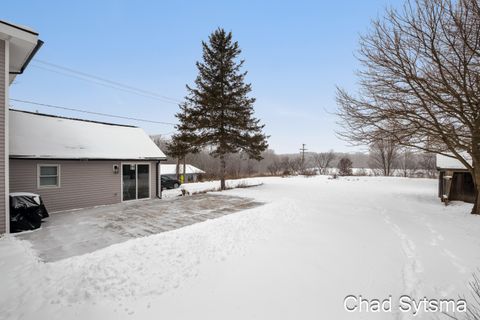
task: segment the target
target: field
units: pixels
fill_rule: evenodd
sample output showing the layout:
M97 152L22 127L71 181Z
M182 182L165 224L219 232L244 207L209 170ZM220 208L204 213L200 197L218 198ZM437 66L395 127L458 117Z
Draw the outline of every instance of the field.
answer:
M395 307L389 313L345 312L344 300L347 295L360 295L367 299L385 299L392 295L394 303L400 295L407 295L415 299L434 299L468 297L468 282L480 264L480 218L469 214L471 204L453 203L446 207L438 201L436 180L425 179L358 177L334 179L318 176L310 178L256 178L255 183L262 182L260 186L224 191L225 195L251 198L263 205L167 232L133 239L86 254L48 263L40 261L29 242L10 236L0 238L0 315L10 319L313 319L412 319L413 312L401 312ZM420 311L415 319L443 319L442 314ZM198 192L202 185L186 185Z

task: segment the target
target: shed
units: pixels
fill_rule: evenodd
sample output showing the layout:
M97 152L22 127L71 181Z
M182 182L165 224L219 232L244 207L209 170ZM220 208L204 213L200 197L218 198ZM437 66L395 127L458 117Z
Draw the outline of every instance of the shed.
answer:
M185 182L194 182L198 181L199 175L203 174L206 172L192 165L188 164L186 165L185 176ZM167 176L171 178L176 178L176 164L162 164L161 169L161 175L163 176ZM182 163L179 167L179 175L183 174L183 165Z
M458 159L437 154L436 159L436 166L439 173L438 195L442 202L446 202L455 200L473 203L475 199L475 191L474 182L471 174L463 164Z

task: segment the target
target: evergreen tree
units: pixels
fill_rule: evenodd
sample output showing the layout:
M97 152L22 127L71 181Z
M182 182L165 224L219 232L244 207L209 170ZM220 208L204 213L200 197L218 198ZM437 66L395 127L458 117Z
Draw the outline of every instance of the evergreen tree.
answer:
M168 156L172 157L177 159L176 166L176 178L184 183L185 173L185 159L187 154L196 151L190 148L190 146L186 143L184 135L180 133L173 136L171 141L167 143L166 148L166 152ZM182 170L182 175L184 177L180 180L180 163L183 159L184 166Z
M342 158L341 158L338 164L339 174L341 176L349 176L353 175L352 168L353 163L352 162L348 157L344 157Z
M187 149L196 151L200 148L207 146L213 147L212 155L220 159L221 190L225 190L226 159L228 154L244 151L251 159L262 160L261 154L268 146L267 137L262 131L264 126L254 116L253 106L255 99L248 96L251 90L251 85L244 82L247 72L241 72L244 60L237 61L241 51L237 42L232 40L232 35L219 28L210 35L208 43L202 41L203 53L203 61L196 63L198 73L194 87L187 86L188 93L184 103L180 105L181 111L176 116L180 122L177 126L178 134L173 136L173 144L178 145L188 145Z

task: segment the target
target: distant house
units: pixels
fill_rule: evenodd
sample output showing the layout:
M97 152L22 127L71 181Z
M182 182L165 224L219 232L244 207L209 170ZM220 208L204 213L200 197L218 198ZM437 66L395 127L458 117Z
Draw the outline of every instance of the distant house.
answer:
M456 200L473 203L475 199L475 189L473 179L471 174L461 162L453 158L441 155L436 155L436 166L439 173L439 178L438 195L442 202Z
M33 57L43 43L38 37L38 33L26 27L17 25L0 20L0 234L7 232L8 234L10 221L9 210L9 156L9 142L9 115L8 111L9 107L9 86L13 82L17 75L22 74Z
M205 173L204 171L192 165L188 164L186 165L185 176L185 182L194 182L198 181L198 176ZM176 164L162 164L161 169L161 175L163 176L167 176L171 178L176 178ZM183 174L183 165L179 165L179 174Z
M9 172L10 192L32 192L41 195L48 210L56 211L109 204L138 199L154 198L160 195L159 178L159 166L161 161L166 159L164 154L141 128L130 126L61 117L15 110L9 110L9 145L10 151L9 155L10 167Z

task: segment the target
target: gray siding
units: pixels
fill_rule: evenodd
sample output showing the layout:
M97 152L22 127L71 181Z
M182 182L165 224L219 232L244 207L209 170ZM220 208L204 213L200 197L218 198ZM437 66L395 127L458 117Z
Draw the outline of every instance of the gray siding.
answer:
M10 192L31 192L40 194L47 208L51 212L110 204L121 202L121 173L113 174L113 164L121 165L121 161L87 161L65 160L61 161L49 160L38 160L10 159ZM37 188L37 170L38 164L60 164L60 188ZM151 186L150 191L152 199L156 194L156 181L155 177L156 171L156 166L155 162L151 162Z
M5 124L5 118L7 106L6 96L6 90L8 90L8 79L6 79L5 42L6 41L0 40L0 234L6 232L6 196L5 198L6 190L6 180L5 169L8 164L5 163L5 141L6 137L5 132L6 127Z

